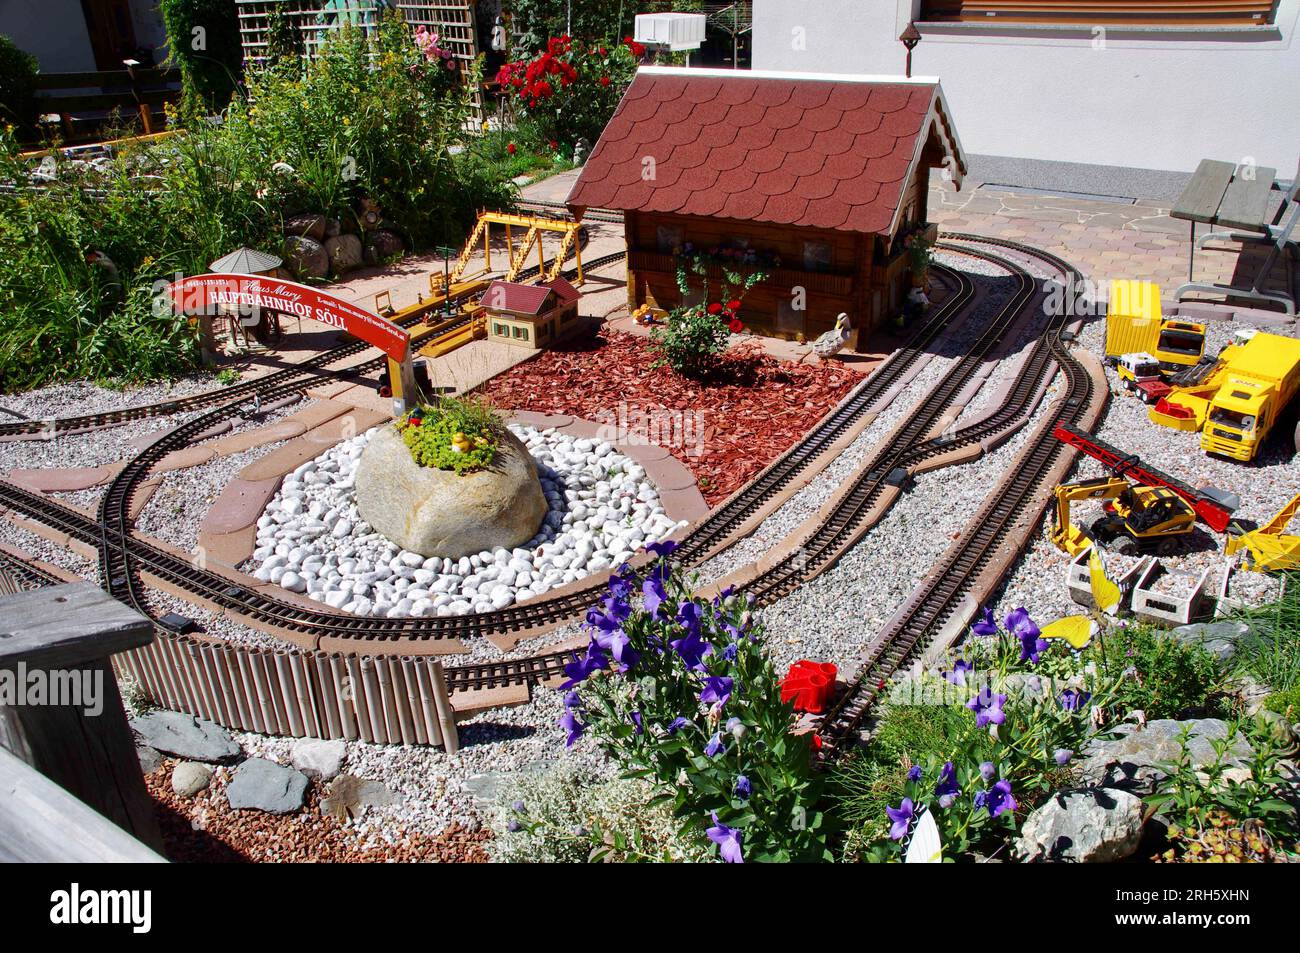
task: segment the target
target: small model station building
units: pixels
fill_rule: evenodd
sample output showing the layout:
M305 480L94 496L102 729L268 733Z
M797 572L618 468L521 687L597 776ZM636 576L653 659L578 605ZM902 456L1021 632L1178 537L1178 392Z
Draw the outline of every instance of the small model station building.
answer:
M725 258L750 254L769 275L745 296L741 318L750 330L779 337L811 339L833 327L838 313L847 312L851 328L869 330L901 311L911 283L906 238L915 233L935 234L926 223L930 169L946 168L957 187L968 167L937 79L650 67L641 67L602 134L566 200L576 218L590 207L623 211L628 252L628 304L634 310L643 304L662 311L703 301L704 279L691 275L691 292L684 301L676 280L684 249ZM722 271L710 267L710 289L718 289Z
M550 346L573 333L579 326L578 303L582 294L562 277L539 284L529 284L500 280L492 280L479 302L484 312L489 339L534 350Z

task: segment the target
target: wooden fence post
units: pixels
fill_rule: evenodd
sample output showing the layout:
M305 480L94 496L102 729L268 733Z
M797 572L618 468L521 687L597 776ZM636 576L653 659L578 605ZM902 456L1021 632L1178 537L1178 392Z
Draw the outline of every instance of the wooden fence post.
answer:
M145 787L133 738L109 660L113 654L149 644L154 636L148 620L88 582L40 588L0 599L0 745L153 849L161 850L162 842L153 803Z

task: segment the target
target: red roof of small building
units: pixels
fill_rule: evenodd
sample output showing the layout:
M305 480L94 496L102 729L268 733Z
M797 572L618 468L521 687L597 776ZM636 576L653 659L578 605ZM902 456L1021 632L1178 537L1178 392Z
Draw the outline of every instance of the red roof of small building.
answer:
M566 305L581 298L581 293L562 277L538 284L528 284L499 280L492 281L480 300L480 306L496 310L535 316L548 309L547 303L553 293L559 305Z
M555 291L560 304L568 304L581 298L581 292L563 277L557 277L548 282L543 282L542 285Z
M494 310L503 310L522 314L535 315L541 312L553 289L541 285L527 284L500 280L493 280L480 299L480 306Z
M966 166L937 80L652 67L643 67L630 85L567 198L575 213L586 207L659 212L881 234L892 232L904 191L927 143L933 140L955 160L954 177L959 182ZM654 159L653 176L646 176L647 157Z

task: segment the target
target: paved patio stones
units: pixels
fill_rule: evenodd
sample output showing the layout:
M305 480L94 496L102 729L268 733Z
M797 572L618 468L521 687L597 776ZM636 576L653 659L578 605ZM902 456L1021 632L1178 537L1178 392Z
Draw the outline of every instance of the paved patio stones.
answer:
M274 496L281 482L280 477L272 477L256 481L237 478L226 485L202 521L202 530L217 534L233 532L256 523L268 503Z
M126 463L122 462L94 467L15 469L7 471L6 479L33 491L44 493L59 492L73 492L108 484Z

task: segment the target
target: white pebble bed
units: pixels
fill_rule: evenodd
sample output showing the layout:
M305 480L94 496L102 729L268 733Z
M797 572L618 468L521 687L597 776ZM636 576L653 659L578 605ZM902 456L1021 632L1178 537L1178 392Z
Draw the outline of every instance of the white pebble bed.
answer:
M257 546L249 566L254 576L352 614L393 618L460 615L503 608L599 572L620 566L648 543L668 538L680 526L665 514L657 490L641 466L615 450L610 442L518 425L510 425L534 459L549 509L536 536L522 547L492 549L455 559L411 553L378 533L359 515L355 497L355 472L375 428L342 443L290 473L258 522Z

